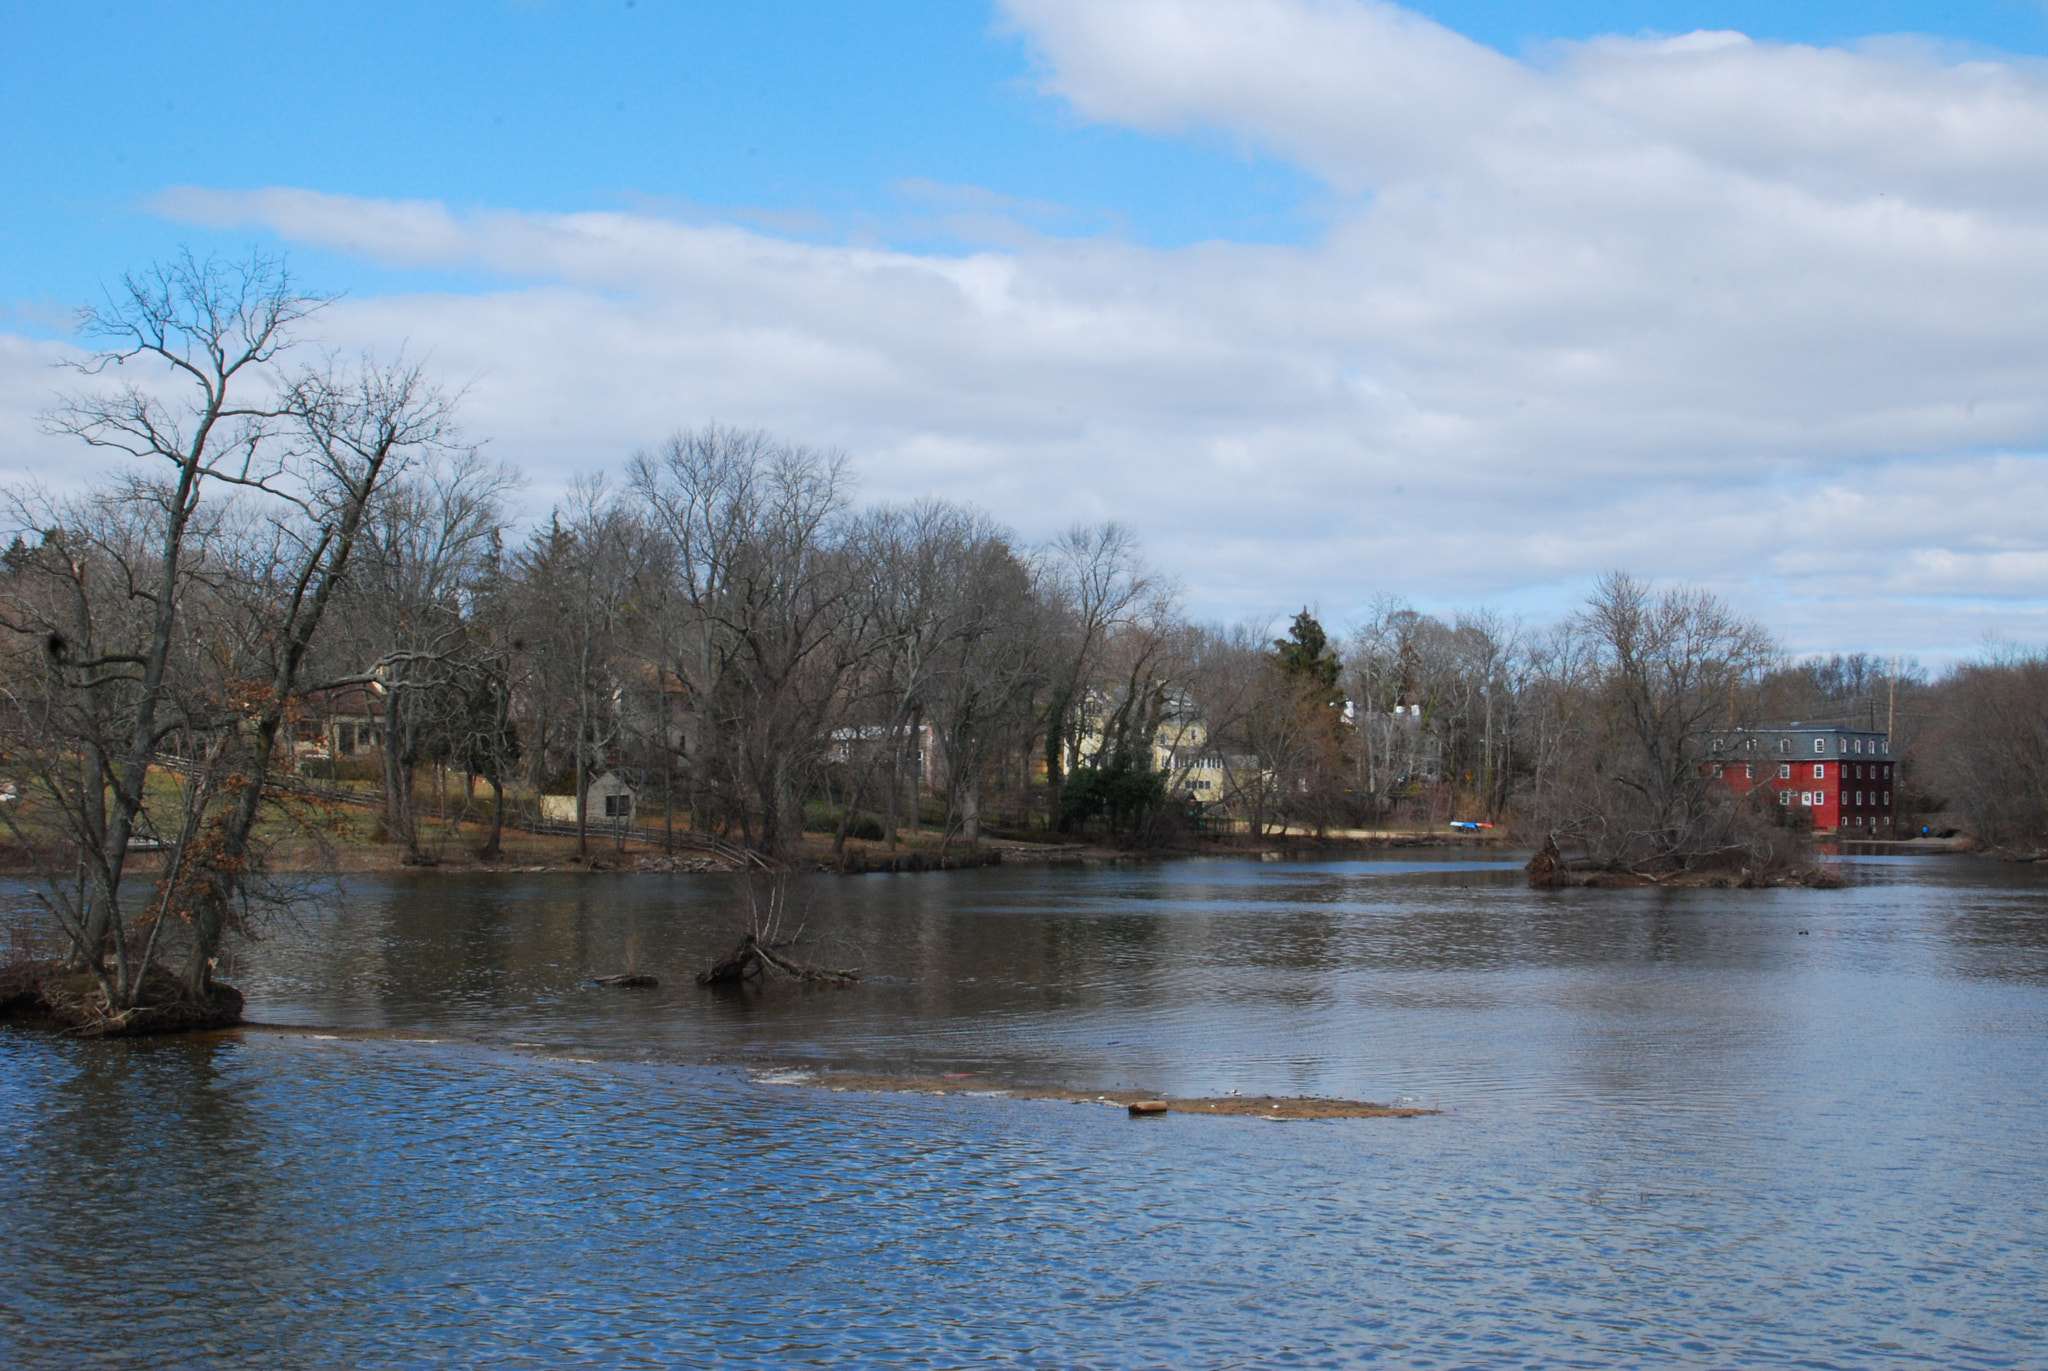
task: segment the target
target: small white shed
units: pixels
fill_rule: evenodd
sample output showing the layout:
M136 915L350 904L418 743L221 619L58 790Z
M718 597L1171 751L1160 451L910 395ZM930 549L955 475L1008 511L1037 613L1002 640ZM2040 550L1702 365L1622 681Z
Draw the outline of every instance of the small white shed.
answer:
M614 772L608 771L590 783L587 792L587 814L589 823L598 824L608 821L623 821L630 824L634 819L637 795L631 786ZM572 823L576 821L576 797L570 796L541 796L542 816L549 821Z

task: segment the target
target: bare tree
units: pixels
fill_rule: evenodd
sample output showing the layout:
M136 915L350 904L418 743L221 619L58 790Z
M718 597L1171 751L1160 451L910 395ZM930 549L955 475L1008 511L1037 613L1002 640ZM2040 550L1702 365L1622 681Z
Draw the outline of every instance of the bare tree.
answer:
M788 856L801 842L801 794L828 750L830 729L848 677L874 648L872 626L847 544L847 475L844 456L780 442L764 434L711 427L674 436L660 451L635 457L630 480L654 523L668 539L679 599L689 612L690 627L674 671L688 699L701 756L711 737L722 732L729 741L727 758L761 818L761 847L776 857Z
M46 429L128 457L140 465L117 485L125 504L150 530L147 548L132 548L115 591L125 602L119 639L45 637L55 688L76 726L69 735L79 751L77 772L51 798L64 811L80 856L81 875L51 892L72 944L74 965L99 975L111 1003L128 1006L139 988L140 968L128 968L121 898L126 861L144 806L150 761L183 720L164 717L181 600L203 499L210 486L257 488L282 475L282 452L271 439L289 404L273 366L298 322L325 302L296 291L281 264L259 256L235 265L186 253L169 263L125 278L103 303L81 311L80 333L107 346L75 367L91 378L135 366L119 386L74 394L44 418ZM81 629L100 617L87 597L71 605ZM73 583L80 597L90 596L82 563Z
M51 872L51 901L78 967L96 978L98 1024L124 1026L140 1011L150 961L171 915L187 926L185 964L177 982L187 1005L209 1005L220 943L257 877L256 822L271 791L272 768L301 703L313 642L346 575L368 507L415 453L443 443L450 425L446 401L412 364L279 372L291 327L321 302L296 292L280 265L258 256L237 265L187 257L125 282L104 306L85 312L84 331L112 345L79 367L94 377L130 364L157 363L171 378L153 388L138 381L73 397L46 419L49 427L141 462L67 512L51 509L42 568L69 583L65 595L41 595L44 608L67 615L74 632L25 614L9 626L42 636L45 667L33 693L50 717L66 721L56 746L67 762L42 769L47 812L58 816L76 866ZM123 875L141 837L170 841L148 935L138 944L123 905ZM175 821L149 825L150 773L170 753L187 765Z
M933 760L944 759L950 808L978 809L979 766L998 716L1005 716L1017 698L1019 661L1035 658L1036 641L1017 618L1031 601L1029 573L1010 550L1006 534L979 512L940 501L924 501L910 506L873 509L853 522L847 546L872 650L849 683L835 752L845 794L834 848L841 849L878 773L887 777L882 800L884 834L895 848L900 801L907 799L911 826L916 827L921 765L912 765L927 727L934 737Z
M981 837L984 780L991 765L1036 728L1032 705L1047 671L1042 603L1034 596L1029 569L1014 555L1004 534L983 516L963 524L949 549L954 630L944 644L924 698L936 752L942 763L947 802L942 846L957 832L973 847Z
M1061 794L1067 758L1079 744L1083 696L1109 637L1149 607L1157 609L1170 594L1142 564L1135 538L1126 526L1114 522L1091 527L1076 524L1040 551L1036 561L1039 593L1053 609L1063 646L1052 672L1043 725L1049 822L1058 825L1061 815Z
M252 840L282 743L290 747L289 726L306 694L345 682L308 680L309 654L348 575L365 520L384 489L424 457L443 452L456 437L450 400L417 364L402 359L385 365L367 356L352 369L336 365L300 374L289 393L295 440L284 478L267 485L261 535L237 561L233 583L251 624L240 680L247 683L234 740L244 768L202 859L188 863L186 910L192 930L182 981L188 997L202 998L209 988L218 950L254 875Z
M536 683L543 702L553 702L572 731L565 747L556 734L554 749L567 755L573 787L579 855L588 853L588 788L598 771L613 755L621 737L624 645L637 610L639 563L646 534L639 519L609 490L602 477L580 477L545 529L537 533L523 559L522 649L539 657ZM546 776L549 729L544 721L536 736L536 769Z
M1928 725L1909 762L1925 773L1925 783L1942 796L1978 839L1995 847L2031 852L2048 845L2048 657L2038 652L2006 650L1962 666L1928 692Z
M1711 776L1712 741L1747 716L1756 702L1756 686L1777 656L1768 634L1706 592L1681 587L1655 594L1639 581L1617 573L1602 578L1583 611L1570 622L1571 651L1556 658L1578 677L1554 682L1555 707L1563 717L1561 735L1532 798L1530 819L1564 843L1578 844L1604 866L1687 868L1706 860L1746 855L1760 839L1744 806Z
M471 612L476 591L493 569L504 520L503 499L517 482L510 470L466 450L427 464L386 486L366 519L346 601L344 634L381 707L387 833L404 847L407 862L423 861L414 796L417 765L427 753L450 760L468 725L481 655L490 645L475 638Z

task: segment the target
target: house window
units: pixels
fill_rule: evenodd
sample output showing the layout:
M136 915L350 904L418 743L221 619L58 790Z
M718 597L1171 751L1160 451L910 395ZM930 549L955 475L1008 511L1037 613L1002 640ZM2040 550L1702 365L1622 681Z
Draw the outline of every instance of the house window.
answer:
M1825 739L1819 738L1815 738L1813 745L1813 751L1816 753L1822 753L1826 751L1825 743Z
M1788 790L1783 790L1779 792L1779 804L1789 806L1791 801L1792 793Z
M1745 779L1754 779L1754 768L1752 764L1744 764L1744 773Z
M1813 779L1824 779L1826 774L1825 764L1819 763L1813 764Z
M1779 741L1779 746L1778 750L1782 753L1788 753L1791 749L1791 739L1782 737Z
M1887 806L1891 803L1889 791L1883 792L1882 803Z
M1788 780L1791 778L1791 768L1789 764L1780 764L1778 770L1779 779Z

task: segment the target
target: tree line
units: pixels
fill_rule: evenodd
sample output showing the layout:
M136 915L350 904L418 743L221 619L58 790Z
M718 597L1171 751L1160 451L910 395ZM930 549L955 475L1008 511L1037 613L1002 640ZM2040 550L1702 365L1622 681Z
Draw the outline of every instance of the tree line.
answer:
M665 835L714 836L783 862L817 842L977 844L989 833L1143 842L1381 823L1513 822L1608 865L1682 865L1766 854L1784 840L1777 817L1714 787L1707 762L1717 732L1770 719L1895 723L1920 808L1955 812L1992 842L2038 844L2048 826L2048 663L2027 653L1996 656L1943 676L1862 656L1790 663L1765 631L1707 593L1607 576L1577 613L1538 629L1489 611L1433 616L1385 599L1338 639L1305 606L1285 628L1195 623L1123 525L1080 526L1031 546L979 509L939 500L863 505L846 457L762 432L702 425L630 455L620 475L584 477L531 529L514 521L518 476L461 435L459 401L412 359L317 355L304 331L326 302L299 289L279 262L181 259L126 279L81 321L100 349L78 362L79 389L45 417L48 429L129 461L75 493L9 490L17 536L0 562L0 738L10 778L43 818L32 833L7 803L0 817L47 865L52 918L113 1005L134 1003L147 967L174 955L184 994L205 996L224 938L262 897L266 834L317 835L329 821L305 781L365 766L377 784L384 836L423 861L422 776L486 787L484 855L541 794L569 797L581 845L592 840L591 783L607 772L626 778ZM160 852L142 892L127 877L136 851Z

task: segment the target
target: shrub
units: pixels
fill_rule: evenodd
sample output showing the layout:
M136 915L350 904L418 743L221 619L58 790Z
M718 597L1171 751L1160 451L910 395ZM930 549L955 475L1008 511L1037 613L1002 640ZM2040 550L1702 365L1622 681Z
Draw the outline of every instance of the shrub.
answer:
M844 813L843 807L815 800L804 806L803 827L806 832L836 835ZM857 812L849 831L849 836L870 841L880 841L887 836L879 818L870 812Z
M1107 768L1081 767L1066 777L1060 796L1061 827L1066 830L1099 817L1105 818L1112 834L1136 825L1143 817L1163 804L1165 797L1165 776L1158 771L1130 769L1113 765Z

